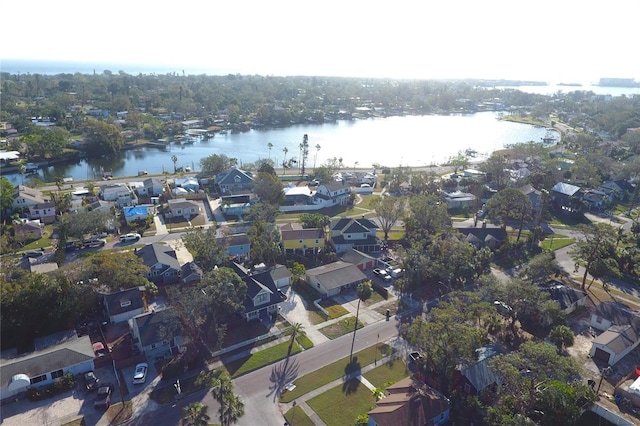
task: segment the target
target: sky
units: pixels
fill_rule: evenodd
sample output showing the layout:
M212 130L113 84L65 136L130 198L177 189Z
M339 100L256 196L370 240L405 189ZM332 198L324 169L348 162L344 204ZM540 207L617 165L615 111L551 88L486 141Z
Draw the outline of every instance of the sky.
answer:
M194 74L228 74L345 76L423 79L461 79L465 78L533 80L553 83L596 82L602 77L633 78L640 82L640 0L609 0L605 2L566 0L541 0L526 2L507 0L405 0L381 1L361 0L273 0L182 0L178 1L112 0L106 2L29 0L4 2L0 58L122 65L128 68L111 68L135 74L143 69Z

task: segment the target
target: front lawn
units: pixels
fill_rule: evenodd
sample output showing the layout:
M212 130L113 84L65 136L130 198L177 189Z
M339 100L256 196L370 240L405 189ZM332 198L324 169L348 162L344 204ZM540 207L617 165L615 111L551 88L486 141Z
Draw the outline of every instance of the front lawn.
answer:
M320 306L322 306L327 311L329 315L329 319L333 319L338 318L345 315L350 312L340 304L339 304L332 299L326 299L319 302Z
M390 385L399 381L412 374L403 361L399 359L395 359L376 368L363 375L373 386L380 389L384 389Z
M175 401L176 395L176 390L173 384L157 388L156 388L149 393L149 398L161 405L169 404ZM179 380L183 396L189 395L193 393L197 392L206 388L208 384L206 381L198 381L198 376L191 376ZM213 378L215 378L221 374L221 371L217 370L213 370L208 373Z
M290 402L309 392L344 376L353 371L354 366L349 364L349 355L345 357L297 379L294 382L296 388L283 394L280 399L284 403ZM385 344L369 347L354 354L354 359L357 360L357 366L361 368L383 358L393 353L394 349L390 346Z
M341 426L347 424L353 424L358 416L366 413L375 407L375 398L370 390L357 379L353 379L341 385L337 386L330 390L307 401L308 404L328 426Z
M288 341L256 352L247 357L237 360L229 362L225 362L224 365L231 377L235 378L252 371L286 358L289 345ZM295 354L301 351L300 347L296 342L293 346L291 355Z
M570 245L575 242L573 239L562 234L551 234L553 235L546 236L544 241L540 242L540 247L545 250L550 250L554 251Z
M334 339L341 336L351 332L354 330L355 322L355 317L348 317L333 324L320 329L320 333L321 332L330 339ZM364 327L363 323L358 319L358 329Z
M288 424L292 426L314 426L314 422L307 415L301 407L297 405L288 410L284 415L285 419L286 419Z
M133 411L133 405L132 401L123 401L125 402L117 403L112 405L108 408L106 413L109 424L118 424L123 422L131 418Z

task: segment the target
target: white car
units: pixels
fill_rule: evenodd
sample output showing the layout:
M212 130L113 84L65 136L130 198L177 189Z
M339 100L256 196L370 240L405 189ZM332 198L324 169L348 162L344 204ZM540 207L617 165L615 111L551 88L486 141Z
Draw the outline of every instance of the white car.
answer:
M137 364L135 370L133 378L133 384L141 384L145 382L148 368L148 364L146 363L139 363L141 364Z
M392 278L389 274L388 272L383 269L382 269L377 268L373 270L373 274L377 276L383 280L388 282L392 280Z
M129 233L120 236L120 242L135 241L139 240L141 237L141 235L137 233Z

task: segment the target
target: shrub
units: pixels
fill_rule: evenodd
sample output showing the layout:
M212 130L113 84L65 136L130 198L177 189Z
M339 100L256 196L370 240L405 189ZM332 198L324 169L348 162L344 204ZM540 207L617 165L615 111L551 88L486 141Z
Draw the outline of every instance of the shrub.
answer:
M75 379L71 373L67 373L62 377L55 380L53 384L47 386L36 388L29 388L27 392L28 398L32 401L36 401L48 398L54 396L72 389L75 387L76 383Z

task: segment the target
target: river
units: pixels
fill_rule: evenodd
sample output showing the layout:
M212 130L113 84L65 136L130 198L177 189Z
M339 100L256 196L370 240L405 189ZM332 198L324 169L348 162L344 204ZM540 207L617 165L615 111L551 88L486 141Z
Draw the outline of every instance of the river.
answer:
M445 115L401 116L343 121L331 123L295 125L282 128L256 129L239 133L220 133L209 139L200 139L189 145L170 144L165 148L147 147L125 150L113 157L96 160L81 160L53 165L39 170L38 177L46 182L53 182L56 177L70 177L76 180L102 178L102 171L111 171L114 177L123 176L136 176L142 169L151 174L158 174L164 171L173 172L172 156L177 155L177 167L189 167L198 171L200 159L213 154L223 154L239 160L240 165L263 158L271 158L279 167L285 158L284 147L288 150L286 159L297 158L304 133L308 135L309 147L307 167L312 168L333 157L342 158L344 167L370 168L374 164L393 167L400 165L415 167L441 163L460 152L469 149L476 150L480 159L508 144L531 141L540 142L547 130L541 127L498 120L496 113L483 112L469 115ZM21 179L19 173L5 176L17 185Z

